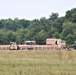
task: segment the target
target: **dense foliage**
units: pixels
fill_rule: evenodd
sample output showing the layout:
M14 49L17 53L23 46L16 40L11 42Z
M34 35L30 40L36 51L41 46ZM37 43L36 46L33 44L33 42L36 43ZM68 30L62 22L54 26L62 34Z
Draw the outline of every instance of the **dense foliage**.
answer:
M23 41L30 40L36 40L37 42L37 44L45 44L46 42L46 38L60 38L66 41L68 45L72 45L76 39L76 8L74 8L72 9L67 11L65 16L64 17L60 17L59 18L58 13L52 13L47 20L46 17L43 17L39 19L35 19L30 21L31 20L20 19L16 18L13 20L9 18L10 19L1 19L0 22L0 44L9 44L9 42L14 41L15 41L19 44L23 44L25 42Z

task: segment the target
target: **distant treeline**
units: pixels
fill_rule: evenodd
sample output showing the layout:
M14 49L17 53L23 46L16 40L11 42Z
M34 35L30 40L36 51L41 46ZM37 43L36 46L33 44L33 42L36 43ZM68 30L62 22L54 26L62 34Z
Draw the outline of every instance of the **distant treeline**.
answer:
M18 43L18 44L22 44L25 42L23 41L29 40L33 40L37 41L37 44L45 44L46 42L46 38L59 38L65 40L68 45L72 45L76 39L76 8L74 8L72 9L67 11L65 16L63 17L59 17L59 14L57 13L52 13L47 20L46 17L43 17L39 19L35 19L30 21L31 20L21 19L16 18L13 20L9 18L10 19L1 19L0 22L0 44L9 44L9 42L14 41Z

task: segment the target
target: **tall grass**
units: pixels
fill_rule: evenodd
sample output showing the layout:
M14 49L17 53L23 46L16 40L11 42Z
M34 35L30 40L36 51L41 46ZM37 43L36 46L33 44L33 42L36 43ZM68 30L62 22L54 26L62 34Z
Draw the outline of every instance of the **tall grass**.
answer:
M4 51L0 51L0 75L76 75L76 51L59 51L55 50L57 51L53 50L55 51L47 50L20 50L18 51L16 50L17 51L13 50L9 51L10 50L6 51L8 50Z

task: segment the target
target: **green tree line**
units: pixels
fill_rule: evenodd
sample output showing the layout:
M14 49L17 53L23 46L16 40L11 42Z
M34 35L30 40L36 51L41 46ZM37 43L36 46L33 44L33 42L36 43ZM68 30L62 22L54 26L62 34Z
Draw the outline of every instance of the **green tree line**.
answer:
M43 17L39 19L29 20L24 19L20 19L16 18L13 20L9 18L10 19L1 19L0 22L0 44L9 44L9 42L14 41L18 43L18 44L22 44L25 42L23 41L30 40L34 40L38 43L36 44L46 44L46 38L59 38L65 40L68 45L72 45L76 39L76 8L73 8L73 9L66 11L66 15L62 17L61 16L60 18L58 13L53 13L55 12L51 13L52 14L48 17L50 18Z

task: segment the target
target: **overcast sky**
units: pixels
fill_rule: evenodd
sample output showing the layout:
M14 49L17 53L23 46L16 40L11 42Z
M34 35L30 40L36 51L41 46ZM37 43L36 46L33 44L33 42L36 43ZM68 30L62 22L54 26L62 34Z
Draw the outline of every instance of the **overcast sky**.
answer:
M7 18L15 19L13 18L25 19L29 20L38 19L42 17L44 17L48 18L49 16L49 14L50 16L52 12L58 13L60 17L63 16L65 16L65 14L67 10L71 10L71 9L76 7L76 0L0 0L0 19L7 19L5 18L9 19Z

